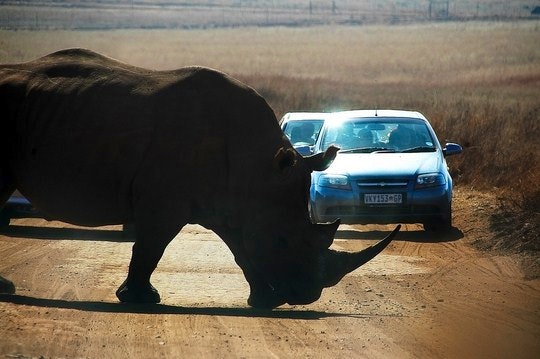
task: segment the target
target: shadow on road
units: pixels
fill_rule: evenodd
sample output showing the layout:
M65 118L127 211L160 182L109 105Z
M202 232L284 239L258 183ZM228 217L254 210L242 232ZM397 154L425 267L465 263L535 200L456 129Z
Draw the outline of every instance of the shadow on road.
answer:
M307 310L294 310L282 309L266 310L250 308L191 307L186 307L158 304L139 304L117 303L90 301L71 301L67 300L38 298L20 295L6 294L0 294L0 302L40 307L77 310L93 312L125 313L150 314L204 315L213 316L246 317L251 317L291 319L316 320L329 317L369 317L370 315L336 313L330 313Z
M416 230L412 230L406 231L402 230L396 234L394 241L424 242L429 243L452 242L460 239L464 237L463 232L454 226L451 230L443 232ZM335 236L336 239L359 240L380 240L390 233L392 231L376 230L364 231L358 230L346 229L344 230L338 230Z
M66 228L50 227L28 226L11 225L0 230L0 234L11 237L24 238L53 240L58 239L102 241L119 242L133 242L135 237L120 230L108 230L87 228Z
M11 237L52 240L56 239L63 240L73 240L106 241L115 242L134 242L134 234L128 234L120 230L112 230L85 228L69 228L49 227L29 226L11 225L0 230L0 234ZM419 230L401 230L396 236L394 240L399 241L422 242L432 243L456 241L464 237L463 232L454 226L450 231L442 232L438 232ZM383 238L391 232L390 230L370 230L366 231L350 229L340 229L336 232L335 239L360 240L378 240Z

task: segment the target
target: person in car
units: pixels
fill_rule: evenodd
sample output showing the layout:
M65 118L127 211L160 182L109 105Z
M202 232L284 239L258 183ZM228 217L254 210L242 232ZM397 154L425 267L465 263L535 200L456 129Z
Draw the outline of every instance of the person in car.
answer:
M414 131L409 128L402 125L397 125L399 126L390 133L389 138L388 144L395 149L400 150L409 148L414 147L415 139L415 135Z
M371 131L367 129L362 129L358 131L357 136L357 145L354 147L361 148L368 147L372 147L373 145L373 135Z

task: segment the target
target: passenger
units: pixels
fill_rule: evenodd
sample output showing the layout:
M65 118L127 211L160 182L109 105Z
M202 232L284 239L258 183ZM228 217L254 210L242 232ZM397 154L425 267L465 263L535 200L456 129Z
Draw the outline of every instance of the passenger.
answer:
M398 150L402 150L414 147L415 137L414 132L410 129L402 125L398 125L398 127L390 133L388 142L391 147Z
M367 129L361 129L357 134L357 146L355 146L359 148L368 147L372 147L373 145L373 135L371 131Z
M294 127L291 131L291 135L290 140L292 144L307 143L305 144L313 145L315 141L314 136L315 128L312 123L307 122L303 123L299 126Z
M339 133L337 139L337 146L344 150L354 148L356 145L356 136L354 133L354 125L351 123L344 123L339 129Z
M301 141L299 142L304 142L310 144L308 145L313 145L315 141L314 136L315 128L312 122L307 122L302 124L301 129Z

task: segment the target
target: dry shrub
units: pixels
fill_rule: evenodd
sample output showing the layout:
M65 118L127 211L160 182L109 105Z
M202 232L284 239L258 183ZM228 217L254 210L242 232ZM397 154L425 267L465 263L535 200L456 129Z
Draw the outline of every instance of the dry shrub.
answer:
M538 213L540 209L539 169L540 104L535 96L540 85L540 80L530 81L525 85L496 84L488 87L472 84L465 90L461 87L444 87L405 85L394 87L379 85L354 86L313 79L301 79L279 76L240 76L243 80L253 85L267 100L275 110L278 118L288 111L329 111L359 108L391 108L420 110L430 119L442 143L457 142L463 146L464 152L460 155L448 158L449 166L457 184L467 185L488 191L494 188L505 197L512 199L514 204L525 210Z
M537 254L540 249L540 174L539 168L540 150L540 104L537 98L540 81L528 81L517 85L504 83L489 86L470 84L465 91L462 87L427 87L408 85L393 87L377 85L357 87L317 80L303 80L285 77L258 77L244 78L262 93L277 112L278 118L286 111L302 110L325 111L356 108L395 108L420 110L430 119L441 142L458 142L464 147L463 154L447 158L455 184L497 193L498 201L495 212L491 215L489 225L495 236L489 240L476 242L475 246L482 249L527 254L520 259L528 278L540 278L540 265Z

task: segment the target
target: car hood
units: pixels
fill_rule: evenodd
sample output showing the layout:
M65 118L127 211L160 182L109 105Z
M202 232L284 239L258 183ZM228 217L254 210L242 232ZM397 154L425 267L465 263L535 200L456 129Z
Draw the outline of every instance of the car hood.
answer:
M410 153L338 153L333 163L325 172L336 174L345 174L351 177L357 177L388 176L386 175L408 177L423 173L440 172L443 164L443 159L441 154L438 150L434 152Z

